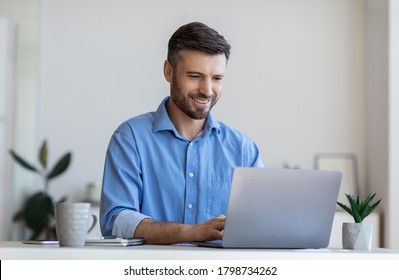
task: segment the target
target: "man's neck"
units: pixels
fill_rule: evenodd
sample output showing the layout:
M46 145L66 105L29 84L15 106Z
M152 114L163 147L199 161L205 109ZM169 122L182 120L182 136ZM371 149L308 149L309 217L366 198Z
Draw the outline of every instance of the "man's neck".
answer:
M166 107L169 117L174 125L179 134L184 137L191 141L203 130L206 119L197 120L191 118L184 113L180 108L175 105L171 99L170 99Z

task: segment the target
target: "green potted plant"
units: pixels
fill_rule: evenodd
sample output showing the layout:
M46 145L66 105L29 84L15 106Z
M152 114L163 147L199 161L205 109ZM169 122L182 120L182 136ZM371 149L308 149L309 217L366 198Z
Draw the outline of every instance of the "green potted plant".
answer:
M42 236L46 239L56 239L56 236L54 222L54 205L53 200L49 193L49 185L52 180L66 171L70 164L71 160L71 153L69 152L63 155L51 169L48 168L48 156L47 141L44 140L39 150L38 156L40 167L30 164L13 150L9 151L13 159L24 168L38 174L42 179L44 186L43 190L35 193L28 197L19 211L14 215L13 220L16 221L22 220L28 228L32 230L31 240ZM63 201L67 199L63 197L60 201Z
M363 223L363 220L375 210L380 203L381 199L373 203L373 198L374 200L376 193L367 196L365 200L360 200L359 196L355 197L346 193L345 195L350 205L348 206L340 202L337 202L338 205L352 216L354 220L354 223L343 223L342 232L342 240L344 249L357 249L359 250L364 249L369 250L371 249L372 235L372 225Z

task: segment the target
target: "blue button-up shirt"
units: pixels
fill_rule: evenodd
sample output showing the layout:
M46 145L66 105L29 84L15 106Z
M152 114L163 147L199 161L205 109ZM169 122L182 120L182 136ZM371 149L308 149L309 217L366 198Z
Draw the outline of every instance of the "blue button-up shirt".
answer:
M103 235L116 235L120 237L132 237L139 222L145 218L151 218L157 221L165 221L190 224L203 222L221 214L226 214L233 169L239 166L248 166L261 167L262 163L260 159L258 147L253 141L241 133L212 118L211 114L208 115L203 131L194 140L190 141L180 135L169 118L166 108L169 96L161 104L156 112L147 113L130 119L119 126L112 136L109 145L106 156L100 210L100 222Z

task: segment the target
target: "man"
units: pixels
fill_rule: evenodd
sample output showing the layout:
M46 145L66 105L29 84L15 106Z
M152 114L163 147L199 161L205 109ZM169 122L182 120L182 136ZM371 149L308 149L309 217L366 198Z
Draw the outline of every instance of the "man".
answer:
M170 97L166 97L156 111L137 116L125 122L117 128L110 141L105 162L100 212L100 219L102 234L127 238L132 237L144 237L149 244L171 244L184 242L222 239L233 168L240 166L262 167L258 148L254 142L239 132L212 118L210 111L220 98L226 66L230 53L230 46L222 35L202 23L195 22L180 27L171 37L168 46L168 56L164 64L164 77L170 85Z

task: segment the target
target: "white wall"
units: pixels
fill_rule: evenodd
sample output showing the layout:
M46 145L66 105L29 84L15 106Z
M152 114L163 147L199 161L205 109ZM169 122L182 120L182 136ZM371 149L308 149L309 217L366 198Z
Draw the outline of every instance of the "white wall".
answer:
M38 120L36 114L37 86L37 63L38 57L37 52L38 0L0 0L0 15L6 17L13 23L15 31L15 47L13 51L15 55L15 63L10 73L14 73L15 77L10 79L12 83L8 85L11 91L11 96L7 97L10 101L7 101L7 118L12 119L14 126L11 128L7 128L7 133L13 133L13 135L7 135L5 145L6 151L10 148L14 148L22 154L29 158L36 159L36 138L37 124ZM11 172L9 166L11 160L7 151L3 160L5 174L4 181L10 182L12 180L12 186L0 186L0 192L5 195L6 202L2 206L8 208L1 213L7 216L4 223L0 224L4 239L9 239L8 233L11 231L8 226L10 224L12 214L20 207L26 192L32 192L32 188L36 187L36 178L21 168L16 168ZM17 236L18 228L14 226L13 231L13 236ZM0 61L3 65L7 61ZM10 105L12 100L15 106ZM6 195L9 191L11 189L11 194ZM9 142L13 139L13 143Z
M0 191L0 240L7 240L10 233L11 223L10 216L11 204L9 199L12 195L11 170L11 160L8 154L8 149L13 145L13 103L14 87L15 53L14 49L15 45L15 27L13 21L10 17L0 15Z
M369 160L367 170L367 179L370 189L374 192L378 191L384 202L382 208L388 209L389 194L388 189L388 155L389 151L388 140L388 117L389 113L388 94L388 40L389 36L388 31L388 0L377 1L369 0L368 3L367 15L368 19L367 54L368 62L367 87L368 100L367 105L367 123L368 127L367 134L367 151Z
M43 0L41 10L40 71L40 113L39 124L41 136L48 138L52 157L56 158L67 150L72 150L74 156L71 168L68 173L53 182L52 191L59 196L68 193L74 199L82 198L88 181L101 179L105 151L111 134L119 123L130 117L156 108L163 97L168 95L168 86L161 74L170 35L181 25L191 21L202 21L224 34L232 46L232 53L227 72L223 97L213 112L219 119L243 131L259 144L265 166L281 166L285 162L311 169L314 154L318 152L352 152L358 154L361 184L364 165L364 21L363 2L354 0L246 1L138 1Z
M389 164L390 168L389 181L389 210L386 212L389 214L387 222L389 226L387 234L388 245L393 248L399 249L399 224L397 218L397 213L399 213L399 130L399 49L399 0L390 0L389 13L390 48L389 55L390 53L389 74L389 117L390 121L389 134L389 145L390 149Z
M396 220L399 212L399 175L398 171L399 165L399 117L397 109L399 105L399 77L398 73L399 65L399 0L382 0L378 1L368 0L367 5L367 58L368 62L367 85L367 138L367 165L366 178L370 191L376 192L382 197L383 201L381 209L384 214L384 246L399 249L399 225Z
M66 194L73 200L83 199L87 182L101 179L105 151L110 135L119 123L130 117L156 108L162 98L168 94L168 86L162 75L162 63L165 58L167 42L172 32L181 25L194 20L203 21L221 32L232 44L232 54L225 83L224 95L213 112L219 119L241 130L256 140L262 151L263 160L267 166L280 166L285 162L307 168L312 166L313 155L317 152L352 152L358 154L360 187L384 194L383 211L391 211L390 220L386 220L386 238L397 244L398 229L389 225L398 211L393 195L397 194L397 179L393 170L388 183L387 159L397 136L397 122L388 141L388 97L379 93L395 92L395 82L388 85L387 54L387 11L382 16L383 24L374 21L379 19L369 14L372 4L385 6L398 0L299 0L205 1L71 0L1 0L0 13L10 13L16 20L18 31L15 122L15 149L35 162L37 150L43 138L49 139L51 163L69 149L74 153L73 164L67 173L53 182L51 192L56 198ZM24 192L31 192L41 187L39 180L17 166L14 172L14 185L13 210L19 206ZM390 156L391 171L397 164L397 158ZM390 109L391 119L395 119L395 111ZM370 55L370 49L377 48L377 53ZM390 99L398 101L393 94ZM383 57L377 57L380 50ZM37 75L40 83L37 89ZM390 152L386 149L390 142Z

